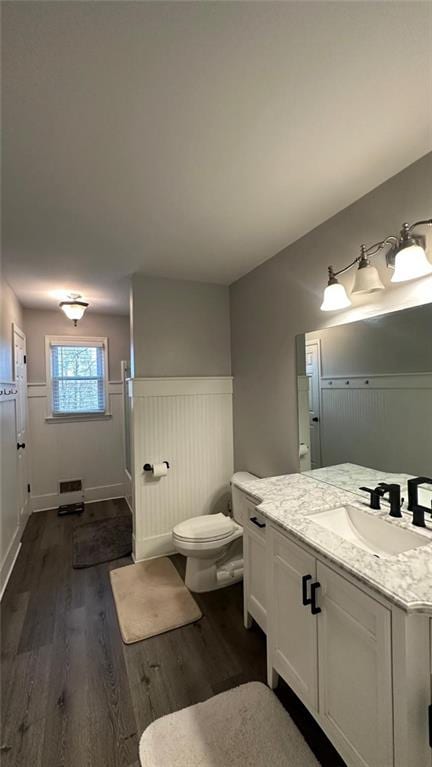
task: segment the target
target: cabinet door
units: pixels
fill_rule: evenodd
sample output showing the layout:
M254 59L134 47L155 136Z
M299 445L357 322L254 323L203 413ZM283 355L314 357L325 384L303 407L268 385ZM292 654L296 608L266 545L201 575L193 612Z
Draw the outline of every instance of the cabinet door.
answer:
M393 763L391 649L391 616L389 610L364 593L326 566L318 563L317 578L321 585L320 605L322 610L318 618L319 678L319 718L328 736L350 767L390 767Z
M315 580L316 568L316 560L301 548L276 531L271 529L270 563L269 608L270 615L268 625L269 666L281 676L310 710L317 710L317 615L312 615L310 605L302 605L302 576L311 576L307 586L309 596L311 580Z

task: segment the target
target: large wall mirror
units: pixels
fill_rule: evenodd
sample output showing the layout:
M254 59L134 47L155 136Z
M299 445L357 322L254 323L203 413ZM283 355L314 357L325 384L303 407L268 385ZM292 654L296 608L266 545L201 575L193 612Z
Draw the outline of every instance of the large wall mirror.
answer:
M297 363L300 463L301 471L321 470L315 477L338 476L325 471L325 467L350 464L387 473L432 476L432 303L297 336Z

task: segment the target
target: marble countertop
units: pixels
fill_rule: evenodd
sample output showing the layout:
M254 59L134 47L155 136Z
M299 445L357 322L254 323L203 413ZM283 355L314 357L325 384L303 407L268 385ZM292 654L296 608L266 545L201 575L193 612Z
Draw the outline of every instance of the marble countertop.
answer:
M360 490L360 486L368 486L372 488L376 486L378 482L395 483L401 485L401 495L404 499L403 508L407 508L407 494L408 496L407 481L413 476L408 474L398 474L386 472L349 463L345 463L304 472L304 476L308 476L312 478L338 487L347 490L363 497L367 498L367 494ZM383 503L387 502L384 497Z
M390 518L386 509L379 512L370 510L367 501L362 502L357 493L315 478L309 471L308 474L293 474L259 479L234 481L236 485L254 499L260 512L271 521L309 546L330 562L334 563L407 612L419 612L432 614L432 529L413 528L410 514L404 514L401 520ZM310 516L311 512L329 510L348 503L371 514L380 516L389 524L407 528L424 536L428 544L419 548L386 558L378 558L319 525ZM379 481L388 481L390 475L379 474ZM330 467L342 474L340 467ZM325 469L315 470L315 474ZM366 479L367 483L376 479ZM355 465L342 464L346 467Z

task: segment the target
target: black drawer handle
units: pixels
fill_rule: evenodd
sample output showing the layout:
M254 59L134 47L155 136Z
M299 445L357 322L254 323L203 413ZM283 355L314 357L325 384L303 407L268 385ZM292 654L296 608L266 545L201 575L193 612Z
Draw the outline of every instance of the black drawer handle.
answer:
M318 614L322 611L320 607L316 605L316 593L319 588L320 588L320 582L316 582L311 585L311 613L314 615Z
M307 588L308 580L309 582L312 578L313 577L309 574L302 576L302 604L305 606L310 605L312 600L307 595Z
M250 521L258 527L261 528L265 528L266 526L266 524L258 520L257 517L252 517L251 516Z
M17 441L17 450L19 450L21 448L23 448L23 450L26 446L24 442L22 443L18 443Z

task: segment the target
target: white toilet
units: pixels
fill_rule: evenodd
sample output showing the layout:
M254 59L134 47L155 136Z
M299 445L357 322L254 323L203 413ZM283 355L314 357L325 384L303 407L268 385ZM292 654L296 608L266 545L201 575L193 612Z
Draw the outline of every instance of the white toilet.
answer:
M233 519L221 513L197 516L182 522L175 526L172 533L173 543L176 550L187 557L185 584L193 592L205 592L215 590L243 580L243 494L233 484L235 480L252 480L257 478L246 472L239 472L231 479Z

